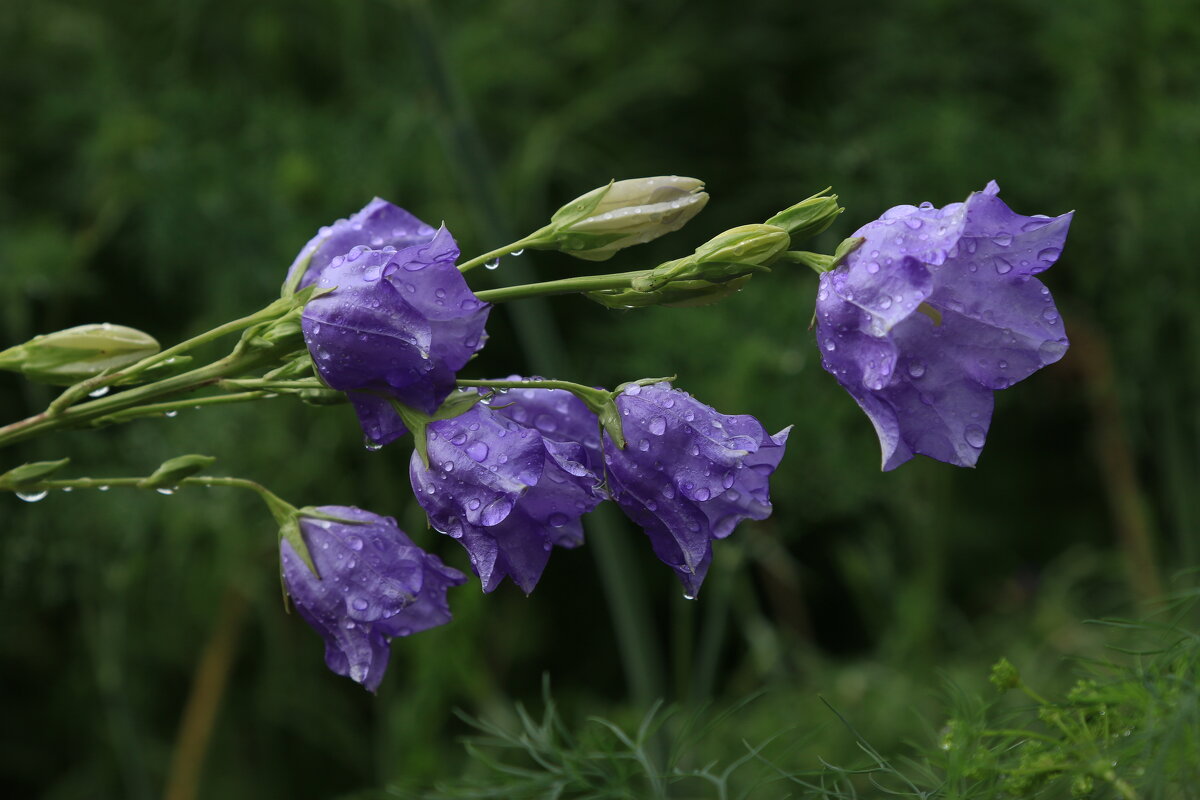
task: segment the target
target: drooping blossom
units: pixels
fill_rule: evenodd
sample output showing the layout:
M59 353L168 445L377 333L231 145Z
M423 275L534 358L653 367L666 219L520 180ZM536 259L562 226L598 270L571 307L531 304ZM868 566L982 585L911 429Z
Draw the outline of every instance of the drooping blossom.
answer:
M491 306L475 298L455 264L459 251L451 234L443 226L426 242L397 250L391 247L374 250L360 245L333 259L320 274L317 286L334 290L309 301L302 314L302 328L312 359L322 380L332 388L348 392L367 438L378 445L387 444L407 431L391 400L431 415L454 388L455 374L485 344L485 325Z
M584 463L596 476L602 476L603 472L599 422L596 415L577 397L568 390L539 388L513 388L493 400L492 407L496 412L524 426L534 428L547 438L555 441L582 445L584 452ZM506 380L515 381L522 380L522 376L512 375ZM528 380L539 380L534 376Z
M377 249L390 246L399 249L428 242L435 236L435 229L405 210L377 196L352 216L324 227L301 249L288 272L287 281L294 280L296 271L305 270L296 288L304 288L317 283L324 272L337 257L344 256L359 245Z
M772 436L757 419L748 415L724 415L665 382L648 386L630 385L616 398L627 445L620 450L606 433L602 445L611 495L627 515L645 531L658 558L676 571L688 597L696 597L712 560L712 540L727 537L743 519L764 519L771 514L768 480L782 458L790 426Z
M444 566L438 557L420 550L400 529L395 520L354 507L326 506L314 509L321 514L349 521L344 522L300 516L300 530L320 577L313 573L286 539L281 540L281 564L286 588L299 614L326 640L326 664L334 672L348 677L372 691L377 689L388 664L390 638L406 636L448 622L451 617L446 599L447 588L465 583L466 577L457 570Z
M817 338L824 366L866 411L881 441L883 469L890 470L919 454L961 466L974 466L985 442L993 408L993 391L1008 387L1062 357L1068 346L1060 316L1048 289L1035 276L1057 262L1074 212L1055 217L1016 215L999 197L995 181L966 200L937 209L930 204L897 206L853 234L866 240L837 268L821 275L817 303Z
M553 547L576 547L584 541L580 517L600 503L599 478L588 467L585 449L577 443L552 440L535 429L517 423L484 405L477 405L458 417L433 422L427 427L428 468L415 452L410 463L410 477L415 495L435 528L457 539L468 551L473 569L480 578L485 592L493 591L506 575L528 594L532 592L546 565Z

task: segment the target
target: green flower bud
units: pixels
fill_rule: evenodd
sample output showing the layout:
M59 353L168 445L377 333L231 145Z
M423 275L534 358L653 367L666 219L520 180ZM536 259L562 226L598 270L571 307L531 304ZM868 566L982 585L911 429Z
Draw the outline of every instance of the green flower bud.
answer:
M632 288L641 292L649 292L678 281L699 280L711 283L721 283L759 271L769 271L766 265L788 249L790 238L786 231L771 225L755 224L742 226L726 231L697 248L693 255L662 264L632 281Z
M693 307L713 304L739 291L750 279L750 274L720 283L701 280L672 281L658 289L644 292L633 289L607 290L586 293L588 298L608 308L621 309L655 306L680 307Z
M544 236L529 242L531 247L553 248L581 259L593 261L606 260L623 248L647 242L681 228L705 206L709 197L703 190L703 182L693 178L674 176L660 176L618 181L591 191L565 205L554 214Z
M787 250L790 244L790 238L786 230L771 224L752 224L741 226L725 231L694 250L696 258L702 262L734 262L767 265L781 253Z
M160 345L150 335L129 327L105 323L78 326L46 335L39 335L25 343L0 352L0 368L20 372L31 380L58 385L69 385L102 373L122 369L160 351Z
M992 668L990 678L991 683L1000 691L1006 691L1020 685L1020 676L1016 667L1006 658L1001 658Z
M788 231L793 241L797 243L817 235L826 230L843 210L837 203L837 195L826 195L832 187L828 188L778 213L767 220L767 224L780 227Z

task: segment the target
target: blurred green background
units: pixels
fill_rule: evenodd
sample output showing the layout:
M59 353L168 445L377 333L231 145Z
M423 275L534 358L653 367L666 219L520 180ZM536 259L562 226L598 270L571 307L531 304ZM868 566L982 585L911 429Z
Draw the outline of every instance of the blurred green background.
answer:
M275 296L288 263L317 228L381 195L452 231L470 256L538 227L559 204L614 177L690 174L708 181L710 206L682 232L621 254L597 271L632 269L680 256L722 229L763 219L831 183L848 210L812 249L826 250L895 203L959 201L994 177L1018 213L1077 213L1064 257L1047 276L1074 343L1063 362L1000 394L988 446L975 471L919 460L883 475L871 424L821 367L810 330L815 276L781 268L712 308L608 312L577 297L497 308L488 347L464 375L479 378L540 371L591 384L676 373L680 386L727 413L754 413L773 431L794 423L788 456L773 481L776 514L720 543L704 595L690 604L639 533L611 515L580 551L557 551L532 598L508 585L484 598L472 584L451 596L454 624L395 644L391 669L377 698L325 669L318 635L280 608L274 526L255 498L223 490L57 494L34 506L0 496L0 782L9 797L321 797L428 786L474 768L455 738L468 730L452 710L507 720L517 699L538 705L543 673L567 716L639 719L655 696L690 707L768 692L697 746L697 758L719 757L789 728L789 764L854 756L855 741L817 698L823 695L883 750L936 729L945 677L977 690L1000 654L1058 681L1063 659L1095 655L1102 644L1082 618L1131 612L1168 586L1174 570L1200 565L1200 277L1191 248L1200 208L1200 15L1188 3L1028 0L801 3L782 0L624 0L617 2L302 0L7 0L0 12L0 347L85 321L131 324L169 343L257 309ZM348 407L310 408L284 400L51 437L4 451L0 471L28 459L71 456L76 475L140 475L183 451L217 455L221 473L257 479L296 504L354 504L397 517L418 542L466 570L465 553L426 528L407 487L408 444L367 453ZM549 280L591 268L553 253L529 253L471 279L480 288L527 273ZM1 423L39 411L53 392L0 376ZM623 612L636 624L622 639L612 621ZM620 567L605 584L596 555Z

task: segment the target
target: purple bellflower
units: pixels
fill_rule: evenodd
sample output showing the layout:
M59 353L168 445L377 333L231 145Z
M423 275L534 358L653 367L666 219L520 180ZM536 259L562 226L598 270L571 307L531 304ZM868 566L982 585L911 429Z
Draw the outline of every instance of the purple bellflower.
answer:
M317 283L336 257L344 256L355 247L360 245L378 249L389 246L399 249L428 242L435 236L435 229L405 210L377 196L359 211L347 219L342 219L322 228L300 251L289 270L286 281L295 280L295 273L305 270L296 288L301 289Z
M764 519L771 514L768 480L781 460L790 426L772 436L752 415L725 416L664 382L647 386L630 384L616 399L627 444L620 450L605 433L603 451L612 498L647 534L657 557L677 572L687 597L696 597L712 559L712 540L727 537L743 519Z
M984 444L993 409L993 391L1006 388L1061 358L1069 345L1050 291L1034 276L1052 266L1060 256L1073 212L1054 217L1016 215L998 196L999 188L993 180L983 191L939 209L929 204L896 206L852 235L866 239L836 268L821 275L817 298L817 338L824 366L864 409L876 429L882 447L882 468L889 471L919 454L960 466L974 466Z
M446 599L447 588L464 583L467 577L414 545L393 520L355 507L323 506L315 511L357 524L300 516L300 531L321 577L314 574L286 539L281 540L281 564L286 588L299 614L326 640L326 664L333 672L349 677L374 693L378 687L388 664L390 638L409 635L447 622L451 617Z
M427 429L428 468L415 452L410 463L410 479L417 498L435 528L457 539L468 551L473 569L480 578L485 592L492 592L507 575L526 593L532 592L547 563L553 546L576 547L584 541L580 517L604 499L597 489L600 480L586 465L585 449L577 443L554 441L534 429L517 423L484 405L476 405L460 416L430 423Z
M391 400L432 415L454 388L455 374L484 344L489 305L477 299L454 264L460 253L451 235L443 226L426 241L397 250L390 246L374 250L360 245L333 259L320 273L317 286L334 290L311 300L302 313L302 327L306 343L321 379L330 387L348 393L367 439L379 446L389 443L407 431Z

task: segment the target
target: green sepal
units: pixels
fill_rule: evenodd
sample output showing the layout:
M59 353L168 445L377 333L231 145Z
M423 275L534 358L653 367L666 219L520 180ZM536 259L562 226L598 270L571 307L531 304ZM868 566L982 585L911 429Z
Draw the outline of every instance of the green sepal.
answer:
M590 216L603 200L615 184L615 178L606 185L590 191L572 201L555 212L551 218L551 226L558 228L565 228Z
M190 454L171 458L164 462L149 476L137 482L137 488L148 489L171 488L178 486L183 479L197 474L212 465L216 461L216 457L194 454Z
M21 465L0 475L0 487L7 490L42 481L67 466L70 462L70 457L54 461L48 461L32 462Z
M255 349L278 349L282 346L290 346L288 350L299 350L303 348L303 342L300 319L304 306L314 298L332 292L335 288L320 288L314 285L277 299L254 316L260 316L263 320L247 328L243 333L236 350Z
M809 267L819 274L830 271L840 265L848 255L862 245L865 241L865 237L850 237L840 242L833 255L828 255L806 251L788 251L780 255L780 260L796 263Z
M279 531L279 539L286 540L316 577L320 580L321 576L312 558L307 544L304 540L300 529L298 516L292 515L281 523ZM285 603L286 601L286 589L285 591Z
M483 395L477 392L452 392L433 415L428 415L415 409L405 406L394 399L389 398L389 402L412 434L415 448L425 468L429 468L427 430L429 424L434 421L450 419L459 416L467 411L482 400Z

